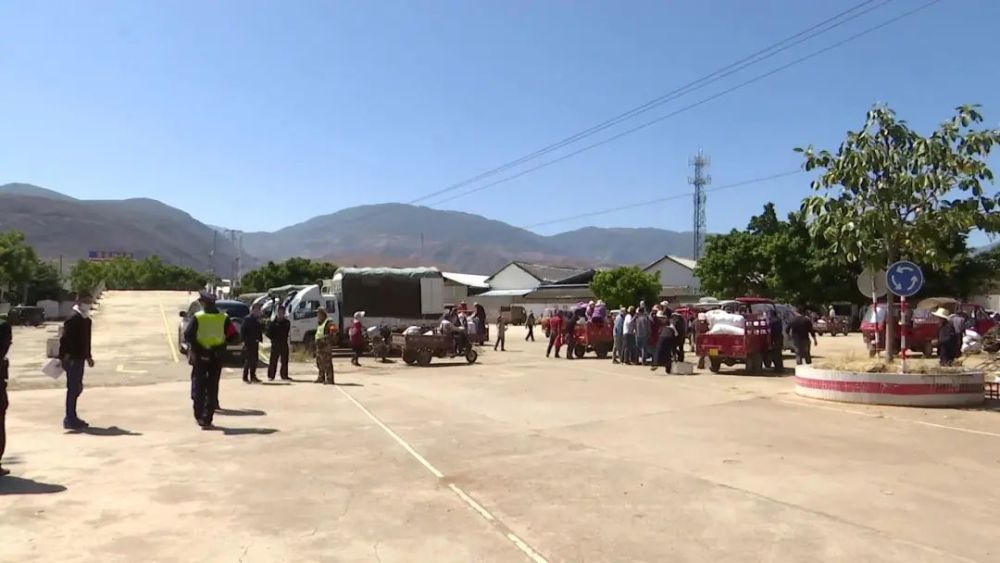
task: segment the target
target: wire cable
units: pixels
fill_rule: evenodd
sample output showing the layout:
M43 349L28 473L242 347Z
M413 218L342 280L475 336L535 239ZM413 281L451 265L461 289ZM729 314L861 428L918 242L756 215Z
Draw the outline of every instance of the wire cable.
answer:
M593 217L670 201L691 197L695 192L688 192L644 201L636 203L595 211L582 213L557 219L521 226L522 229L529 229L586 218ZM720 191L763 182L780 178L804 173L804 169L798 168L793 170L714 187L702 191L706 193Z
M931 0L921 5L830 45L793 60L776 68L747 80L667 114L658 117L599 141L517 173L426 205L438 205L458 199L510 181L545 168L642 130L656 124L762 80L872 33L940 2L942 0Z
M797 33L781 40L662 95L595 125L546 146L531 153L454 184L445 187L410 201L408 203L415 204L481 180L540 157L614 126L718 81L742 70L766 60L798 45L828 32L887 4L894 0L882 0L877 4L857 13L851 14L873 3L877 0L866 0Z

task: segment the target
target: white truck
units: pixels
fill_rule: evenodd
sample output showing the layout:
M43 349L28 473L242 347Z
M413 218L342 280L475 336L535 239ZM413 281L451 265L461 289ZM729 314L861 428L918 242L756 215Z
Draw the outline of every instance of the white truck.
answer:
M349 327L355 312L365 312L364 321L365 327L384 326L395 332L400 332L410 326L429 328L437 325L443 312L444 278L436 268L339 268L331 280L324 280L322 286L312 285L299 290L287 304L286 311L291 324L290 339L293 344L312 345L315 337L317 309L324 307L332 320L336 323L341 344L346 342Z

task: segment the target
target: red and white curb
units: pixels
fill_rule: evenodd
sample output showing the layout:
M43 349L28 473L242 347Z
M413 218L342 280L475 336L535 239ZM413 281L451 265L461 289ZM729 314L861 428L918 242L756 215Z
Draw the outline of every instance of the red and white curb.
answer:
M817 369L810 366L797 366L795 375L796 393L801 396L817 399L850 403L929 407L965 406L982 404L985 399L984 373L980 372L941 375L866 373Z

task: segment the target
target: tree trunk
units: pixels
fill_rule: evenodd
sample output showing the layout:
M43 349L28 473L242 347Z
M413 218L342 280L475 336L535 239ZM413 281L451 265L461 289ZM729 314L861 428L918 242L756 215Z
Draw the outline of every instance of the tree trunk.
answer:
M894 348L896 340L896 334L898 325L894 315L894 309L895 295L889 290L887 281L886 308L887 310L885 320L886 331L885 338L885 358L887 362L892 362L894 358ZM886 267L887 273L889 267L896 261L897 251L893 244L889 243L887 246L887 255L888 261Z

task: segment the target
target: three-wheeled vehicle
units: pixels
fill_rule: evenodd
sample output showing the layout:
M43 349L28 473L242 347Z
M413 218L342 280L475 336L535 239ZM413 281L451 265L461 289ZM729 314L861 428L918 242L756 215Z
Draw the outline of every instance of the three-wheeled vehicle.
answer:
M577 315L577 323L575 327L576 343L573 352L576 358L581 358L588 352L594 352L598 358L605 359L614 346L613 329L613 323L606 320L599 322L586 321L585 312L585 307L579 307L571 313Z
M695 332L696 354L699 358L699 366L703 366L707 358L711 373L719 373L722 364L729 366L742 363L746 365L747 374L756 375L763 373L765 355L770 347L769 325L766 313L753 311L756 309L765 309L765 305L772 304L768 300L756 298L741 298L733 301L724 301L719 303L720 308L729 312L742 315L744 319L743 334L709 334L708 321L698 319L695 323Z
M25 326L41 326L46 320L45 310L41 307L33 306L14 306L10 308L7 317L7 322L12 326L22 325Z
M462 355L470 365L478 360L478 353L472 345L464 331L456 329L452 334L444 334L436 332L432 334L392 334L392 346L402 349L402 358L407 365L415 365L426 366L430 364L433 357L444 358L453 358Z

